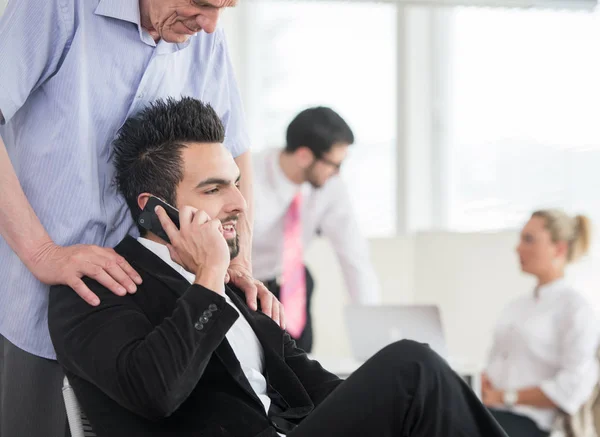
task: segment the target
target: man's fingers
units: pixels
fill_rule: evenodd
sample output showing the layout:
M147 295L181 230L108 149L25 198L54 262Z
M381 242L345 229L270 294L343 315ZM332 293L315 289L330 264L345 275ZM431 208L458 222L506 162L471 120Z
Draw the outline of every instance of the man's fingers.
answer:
M257 299L257 289L253 282L247 278L243 277L246 279L243 282L245 286L241 286L246 296L246 301L249 308L254 311L258 310Z
M105 270L113 279L123 287L130 293L134 293L138 290L135 284L129 276L122 268L120 265L116 264L113 265L109 263Z
M279 303L274 296L261 281L255 280L254 282L257 288L257 295L259 300L261 304L261 310L267 315L272 316L275 306Z
M165 232L169 238L172 242L176 239L178 235L178 231L176 226L168 216L168 215L162 206L156 206L155 211L158 217L162 227Z
M181 230L187 229L192 222L194 218L196 212L195 208L193 208L189 206L185 206L179 210L179 217Z
M77 279L68 284L75 292L89 304L93 306L99 305L100 301L98 297L90 290L80 278Z
M281 329L285 330L286 329L285 310L283 304L282 304L278 301L277 303L279 307L279 311L280 325Z
M274 322L278 325L280 325L280 307L278 303L274 297L273 296L272 303L272 313L271 317Z
M135 270L124 258L120 257L117 263L129 278L131 278L135 284L139 285L143 282L141 277Z
M261 305L261 311L265 314L270 317L272 317L274 304L278 303L274 297L270 292L266 293L263 293L259 296Z
M168 248L171 259L178 264L181 265L183 264L181 259L174 247L170 244L167 244L167 248Z
M205 212L201 210L196 210L195 214L194 212L193 222L200 225L205 223L211 220L210 216Z
M256 311L257 309L257 289L252 278L248 277L248 276L234 270L229 273L231 281L239 288L243 291L246 297L246 302L248 306L251 310Z
M105 270L98 266L93 267L90 273L82 272L86 276L92 278L115 294L120 296L124 296L127 292L126 288L120 284L110 275Z

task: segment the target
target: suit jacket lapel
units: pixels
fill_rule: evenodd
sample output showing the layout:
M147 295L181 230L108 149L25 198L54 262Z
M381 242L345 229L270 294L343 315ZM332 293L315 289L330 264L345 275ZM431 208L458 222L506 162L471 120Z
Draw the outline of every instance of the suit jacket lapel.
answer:
M227 286L226 293L249 323L259 340L264 349L270 349L281 361L283 358L283 332L270 318L260 311L250 311L245 303L245 296L239 289Z
M190 283L182 276L174 270L159 257L136 240L132 236L127 236L115 249L116 252L124 256L134 268L139 269L156 278L178 297L182 296L185 291L190 287Z
M132 237L128 236L114 249L120 254L124 256L137 269L143 270L157 279L179 298L190 286L190 282L174 270L155 254L142 245ZM248 381L234 352L226 338L225 338L215 351L215 355L222 362L226 369L237 383L263 408L265 408Z
M245 392L259 404L261 408L265 407L250 384L241 367L240 363L226 338L215 351L215 355L218 357L232 377L243 389Z
M241 291L233 287L226 287L227 294L251 326L258 338L263 348L265 359L265 376L269 385L277 391L290 406L287 410L280 414L281 417L294 418L303 417L314 408L313 403L295 374L284 361L284 341L283 332L271 319L261 312L250 311L245 304L245 297ZM159 280L178 298L183 295L190 285L188 281L156 255L128 235L114 250L124 256L136 269L140 269ZM224 339L215 352L216 357L221 361L234 380L242 387L245 392L263 408L264 406L254 391L245 375L237 358L227 339Z
M275 390L285 401L289 407L277 416L288 418L303 418L314 409L314 404L297 376L287 364L284 358L284 332L270 318L260 311L250 311L245 304L245 298L242 292L235 288L226 287L226 292L247 320L257 336L263 348L265 359L265 377L270 388Z

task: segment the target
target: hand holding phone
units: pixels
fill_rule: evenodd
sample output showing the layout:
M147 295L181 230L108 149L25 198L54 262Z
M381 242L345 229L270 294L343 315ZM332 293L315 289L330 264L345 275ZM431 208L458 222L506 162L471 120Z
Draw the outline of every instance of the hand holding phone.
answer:
M210 277L219 278L215 284L220 284L218 289L222 288L230 259L229 247L223 235L223 229L220 220L210 218L205 212L189 206L184 206L179 212L170 205L166 204L171 210L165 208L164 202L153 201L154 207L161 206L164 210L159 209L154 215L159 222L160 228L154 227L156 231L165 233L165 237L161 236L166 242L172 259L190 272L196 274L196 279L202 276L206 279L206 274L210 273ZM211 280L211 284L200 283L206 287L216 291ZM177 211L177 223L172 219ZM173 222L169 224L169 219Z

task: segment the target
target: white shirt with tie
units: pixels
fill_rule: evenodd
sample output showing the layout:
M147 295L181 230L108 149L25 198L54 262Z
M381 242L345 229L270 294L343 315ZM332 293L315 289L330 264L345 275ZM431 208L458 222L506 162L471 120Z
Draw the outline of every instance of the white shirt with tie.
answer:
M500 390L517 390L525 388L539 387L559 408L570 414L574 414L589 397L598 381L599 367L596 355L599 342L599 326L596 312L583 296L568 285L563 278L538 288L537 292L517 299L505 308L497 325L486 371L493 385ZM517 405L508 411L529 417L543 430L549 431L557 414L556 409L540 408L524 405Z
M239 316L227 333L226 338L239 362L245 376L253 389L263 404L267 415L271 404L271 401L267 394L267 385L266 380L263 374L264 370L264 354L262 346L258 338L248 322L228 296L223 293L223 296L228 304L238 312ZM151 251L192 284L195 280L195 275L189 272L172 260L167 247L154 241L139 237L137 241ZM284 436L284 434L279 434L279 436Z
M268 280L280 277L282 273L282 259L284 240L284 218L295 195L301 190L303 194L301 214L302 220L302 243L305 251L308 247L311 241L319 234L329 239L335 251L343 273L347 289L353 302L364 304L380 304L381 295L378 280L371 263L367 242L363 238L353 211L348 191L342 179L338 176L334 176L325 183L323 187L315 189L308 182L298 186L287 178L279 164L279 155L282 149L269 149L253 154L254 184L254 225L252 255L254 277L261 280Z

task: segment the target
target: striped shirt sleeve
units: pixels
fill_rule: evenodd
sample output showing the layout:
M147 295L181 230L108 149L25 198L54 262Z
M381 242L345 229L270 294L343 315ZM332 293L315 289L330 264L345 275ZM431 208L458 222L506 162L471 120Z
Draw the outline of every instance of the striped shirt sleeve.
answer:
M57 71L69 38L72 33L73 5L67 0L14 0L9 2L0 22L0 108L5 122L10 120L27 99L32 92Z
M229 55L225 35L222 29L218 29L219 34L215 45L212 68L206 82L211 85L204 92L204 101L209 101L223 122L226 131L224 144L234 157L239 156L249 150L249 141L242 102L231 61Z

